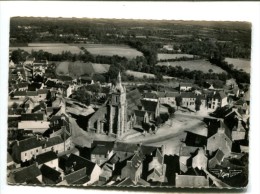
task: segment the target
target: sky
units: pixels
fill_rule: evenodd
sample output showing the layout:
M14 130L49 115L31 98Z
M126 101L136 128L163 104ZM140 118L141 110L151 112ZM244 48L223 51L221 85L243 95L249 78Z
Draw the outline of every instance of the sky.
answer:
M17 16L65 17L109 18L156 19L193 20L237 21L246 21L252 23L252 35L251 80L251 113L250 154L250 181L247 193L259 193L259 178L255 178L256 174L255 172L259 172L259 146L259 136L258 109L255 107L260 107L259 102L259 86L257 86L260 81L259 71L260 63L259 57L260 50L259 46L260 22L260 2L148 2L150 1L142 2L72 2L68 1L64 2L59 1L55 2L44 2L40 1L32 2L15 1L15 2L0 1L0 79L1 96L0 105L0 123L1 129L0 138L1 142L0 163L0 184L1 192L10 194L20 192L34 193L37 192L37 194L59 191L65 194L73 192L79 193L94 192L90 190L43 187L32 187L24 186L23 188L16 186L6 186L6 148L7 126L7 111L8 89L8 54L9 22L11 16ZM96 193L107 193L107 191L97 189ZM119 191L108 191L115 193L122 193Z

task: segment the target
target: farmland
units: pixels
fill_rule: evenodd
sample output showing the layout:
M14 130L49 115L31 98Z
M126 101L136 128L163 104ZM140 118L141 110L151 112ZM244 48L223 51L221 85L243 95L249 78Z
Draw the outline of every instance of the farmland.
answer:
M126 73L128 75L134 76L134 77L143 79L145 75L146 78L155 78L155 75L150 73L136 72L138 71L127 70ZM164 79L171 79L174 77L167 76L163 76Z
M93 74L100 74L108 72L110 66L106 64L89 63L85 63L77 61L75 62L63 62L59 63L56 69L56 73L59 75L68 75L72 77L75 77L86 74L90 75Z
M18 48L30 53L32 50L37 51L42 50L46 52L48 52L54 54L61 54L63 50L64 51L69 51L73 54L77 54L80 53L81 50L76 46L68 45L70 44L58 43L29 43L27 47L10 47L10 51L17 50Z
M195 55L185 54L170 54L158 53L158 60L162 60L175 59L184 58L182 57L189 58L193 58L194 56Z
M250 61L245 59L231 58L225 58L225 61L229 64L233 64L235 69L239 69L237 70L244 69L242 70L248 73L250 73Z
M184 69L186 68L191 70L191 71L195 70L199 70L205 73L208 73L209 69L212 69L214 73L220 73L225 72L224 70L217 66L213 65L208 61L204 59L200 60L196 60L184 61L166 62L160 62L155 65L164 66L174 66L172 67L180 66Z
M130 58L134 58L137 56L142 56L142 53L128 46L124 45L120 45L104 44L80 44L79 47L83 47L92 54L95 55L101 55L110 56L117 55L123 57Z

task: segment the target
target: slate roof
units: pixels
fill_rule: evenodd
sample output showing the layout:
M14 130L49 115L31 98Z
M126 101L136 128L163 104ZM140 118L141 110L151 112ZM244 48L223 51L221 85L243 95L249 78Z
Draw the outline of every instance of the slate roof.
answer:
M86 168L86 175L90 176L96 164L82 157L78 156L74 154L71 154L67 160L65 165L68 167L74 166L74 170L76 171L82 169L82 168Z
M93 149L91 152L91 154L103 154L101 155L107 154L108 151L112 151L114 144L114 142L108 141L94 141L92 145Z
M38 167L37 168L35 164L32 165L27 167L26 167L23 169L14 173L14 179L16 183L24 183L34 178L36 178L36 177L41 175L41 172Z
M159 102L145 100L141 100L142 105L144 109L145 110L151 112L155 112L158 104Z
M209 181L206 177L202 176L190 175L176 175L176 187L183 187L196 188L205 187L209 187Z
M191 83L180 83L180 85L179 83L180 87L192 87L194 85Z
M27 93L27 96L38 96L38 95L37 91L27 91L26 95Z
M22 152L25 151L29 150L34 148L41 147L41 144L39 140L36 139L38 138L33 137L31 138L30 138L23 140L19 141L19 146L16 144L18 146L17 149Z
M208 138L218 133L218 129L222 129L224 130L224 134L226 134L226 135L230 140L231 138L231 132L224 122L221 120L213 120L211 121L210 122L210 126L208 126Z
M16 91L12 94L15 96L26 96L27 94L27 92L25 91Z
M216 159L220 164L223 159L225 155L219 148L214 154L213 157L209 160Z
M179 156L191 156L191 154L193 154L198 148L199 147L188 146L185 145L181 146L179 154Z
M28 83L26 82L19 82L16 86L17 89L22 88L28 87Z
M136 110L139 108L137 107L141 105L141 101L139 100L143 97L142 96L138 89L137 89L127 92L126 96L128 108L128 112L133 112L131 111Z
M52 151L48 151L48 152L43 153L36 156L36 161L39 165L42 164L43 164L50 161L54 160L58 158L56 153Z
M58 182L60 179L61 173L50 167L44 164L43 164L41 168L40 169L41 172L43 176L55 182Z
M63 143L63 141L61 137L59 136L53 136L55 137L48 138L48 139L43 141L42 144L45 145L47 146L45 147L50 147L55 145Z
M166 97L175 97L180 96L180 93L178 92L167 92L165 96Z
M148 92L144 94L144 98L157 99L158 98L157 94L150 92Z
M21 114L21 120L24 121L28 121L32 120L35 121L44 120L44 114L42 113L23 113L25 114Z
M47 89L40 89L36 92L38 92L38 94L47 94L49 90Z
M190 92L183 92L179 95L183 98L196 98L196 95L194 93Z
M137 117L141 117L142 119L145 115L146 111L139 110L135 110L134 113L136 116Z

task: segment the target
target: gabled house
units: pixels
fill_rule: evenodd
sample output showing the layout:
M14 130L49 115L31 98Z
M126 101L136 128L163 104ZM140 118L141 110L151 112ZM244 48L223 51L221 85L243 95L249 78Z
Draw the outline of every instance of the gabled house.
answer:
M61 172L60 172L53 168L47 165L43 164L40 168L41 174L42 172L42 177L43 183L50 185L55 185L62 181L62 176Z
M33 181L31 180L36 179L41 183L42 181L42 176L41 172L38 167L34 164L20 170L12 172L10 175L12 177L8 180L11 181L8 183L17 184L25 184L29 182L27 181Z
M142 110L135 110L134 113L136 120L135 124L136 123L138 125L142 125L144 123L148 123L149 121L149 116L147 112Z
M192 89L193 85L190 83L180 83L179 86L179 90L182 91L190 91Z
M99 166L101 165L110 159L114 153L113 148L113 142L110 142L100 141L98 142L94 142L94 147L91 152L91 162L98 164Z
M128 159L126 165L121 171L121 180L126 178L130 178L134 183L136 183L140 180L142 172L143 166L143 155L139 152L141 151L136 151L134 155Z
M193 169L194 168L195 169L196 168L200 170L208 169L207 168L208 159L206 155L206 151L202 148L200 148L202 147L198 148L194 154L191 159L192 163L191 165Z
M158 97L156 93L151 92L147 92L146 94L145 92L143 99L145 100L156 101L154 102L158 101Z
M160 116L160 104L157 100L157 102L153 101L143 100L142 98L141 102L142 106L142 109L140 109L147 112L149 116L149 120L154 120Z
M36 156L35 161L38 167L40 168L44 165L45 165L53 169L59 170L58 169L58 158L56 153L52 151L48 151L48 152L43 153Z
M217 91L219 92L214 91L213 93L207 95L207 106L209 109L213 109L214 110L218 108L219 107L223 107L227 105L228 104L227 95L222 91Z
M182 97L182 106L186 107L190 107L194 108L195 106L196 95L192 92L183 92L179 95Z
M72 154L71 154L67 160L65 164L65 175L64 179L68 181L70 175L75 173L76 172L80 173L81 174L77 176L76 181L75 179L69 182L74 182L74 183L82 179L81 184L84 186L92 184L100 179L99 178L99 177L102 171L100 167L96 164L80 156L79 156Z
M148 169L149 175L147 177L147 181L158 182L166 182L167 180L166 175L165 177L166 171L166 164L164 164L164 157L163 150L160 150L158 147L156 150L155 158L154 156L152 160L148 165Z
M220 165L224 158L224 154L219 148L214 154L213 152L213 156L208 160L208 168L214 168L218 165Z
M233 141L240 140L244 140L246 136L246 131L242 123L244 121L240 120L237 120L237 122L232 129L232 139Z
M227 126L226 126L222 120L211 120L208 127L208 134L207 145L207 149L209 152L211 154L217 150L217 149L221 149L221 150L225 155L226 157L229 153L230 154L232 146L232 139L231 132Z

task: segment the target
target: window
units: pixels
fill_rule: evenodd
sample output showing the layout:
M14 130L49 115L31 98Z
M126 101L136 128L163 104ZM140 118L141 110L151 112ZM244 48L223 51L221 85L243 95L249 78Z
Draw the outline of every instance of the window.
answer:
M38 149L36 149L37 154L38 153Z
M25 153L25 156L27 156L27 153Z

